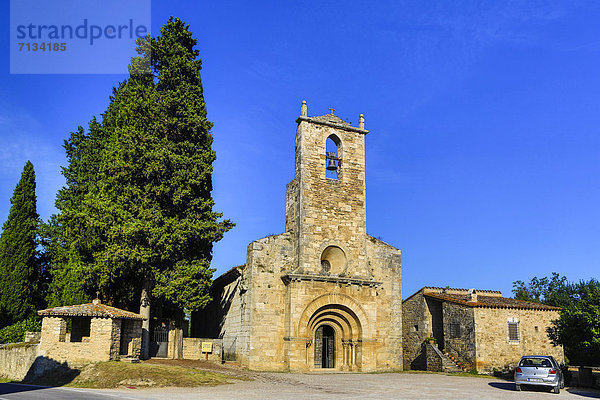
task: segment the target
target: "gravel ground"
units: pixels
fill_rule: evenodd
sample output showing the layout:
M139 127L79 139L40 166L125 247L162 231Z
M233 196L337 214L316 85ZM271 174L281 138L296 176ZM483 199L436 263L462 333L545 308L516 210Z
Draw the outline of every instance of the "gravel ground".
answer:
M474 377L450 376L435 374L389 373L383 374L291 374L260 373L255 375L254 381L237 382L229 385L188 389L170 388L121 391L101 391L108 394L148 399L209 399L213 400L291 399L455 399L545 399L564 398L581 399L600 398L600 392L591 389L567 388L557 395L544 390L534 389L516 392L513 383L497 379Z

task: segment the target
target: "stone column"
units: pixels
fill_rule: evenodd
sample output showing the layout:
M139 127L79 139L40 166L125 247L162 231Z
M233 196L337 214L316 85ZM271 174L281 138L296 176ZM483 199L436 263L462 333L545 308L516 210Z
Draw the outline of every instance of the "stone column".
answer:
M143 359L149 359L150 339L150 318L151 306L150 302L151 294L151 285L149 280L145 280L143 286L141 296L140 310L140 314L145 318L142 322L142 334L141 357Z

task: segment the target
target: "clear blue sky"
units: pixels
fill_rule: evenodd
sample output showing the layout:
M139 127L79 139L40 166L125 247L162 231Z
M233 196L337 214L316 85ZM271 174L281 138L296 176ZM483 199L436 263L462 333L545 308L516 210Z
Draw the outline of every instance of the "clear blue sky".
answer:
M160 1L152 2L152 31L155 35L171 14L188 22L199 43L203 64L202 79L217 152L214 177L216 208L238 224L215 248L213 264L218 274L245 261L247 245L253 240L285 230L285 185L293 178L295 122L303 99L308 101L308 115L322 115L334 106L338 115L356 125L360 112L366 116L367 222L368 233L402 249L403 298L426 285L495 289L510 295L513 281L559 272L574 281L598 276L600 255L600 4L592 2L426 2L418 1L334 2ZM7 219L10 198L26 160L34 162L38 181L38 208L43 219L52 215L55 196L63 181L59 167L66 164L62 141L79 125L83 125L106 108L111 89L124 75L9 75L8 1L3 2L0 87L0 222Z

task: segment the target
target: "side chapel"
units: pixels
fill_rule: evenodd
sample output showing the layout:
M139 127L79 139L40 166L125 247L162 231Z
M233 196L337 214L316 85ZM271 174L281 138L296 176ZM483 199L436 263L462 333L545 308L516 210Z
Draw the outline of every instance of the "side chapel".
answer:
M225 359L237 361L253 370L299 371L321 370L368 371L402 369L402 311L400 251L366 233L365 138L364 117L360 116L358 127L352 126L332 113L313 117L307 116L307 105L303 102L297 124L295 151L295 177L287 186L285 232L254 241L248 247L246 264L233 268L213 281L213 303L192 316L192 337L222 338Z

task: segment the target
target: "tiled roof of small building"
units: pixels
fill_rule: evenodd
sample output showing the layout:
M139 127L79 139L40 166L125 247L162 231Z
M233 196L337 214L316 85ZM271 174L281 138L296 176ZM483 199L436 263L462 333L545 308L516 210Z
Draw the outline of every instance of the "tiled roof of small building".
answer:
M502 297L494 296L488 296L480 294L477 295L477 301L473 302L467 301L468 295L441 293L424 293L425 296L434 298L471 307L496 308L534 309L539 310L557 311L562 308L537 303Z
M145 318L139 314L102 304L99 302L94 301L93 303L56 307L38 311L38 315L43 316L89 317L110 318L123 319L145 320Z

